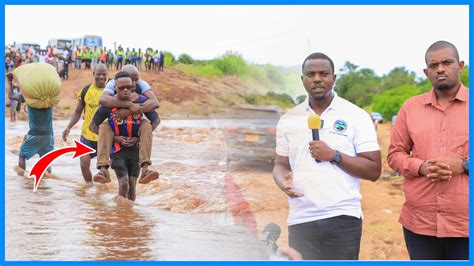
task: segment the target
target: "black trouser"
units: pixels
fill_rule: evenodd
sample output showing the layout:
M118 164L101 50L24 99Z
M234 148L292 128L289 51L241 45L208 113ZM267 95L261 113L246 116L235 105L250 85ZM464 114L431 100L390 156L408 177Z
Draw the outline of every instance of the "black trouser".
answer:
M115 171L117 178L121 178L126 176L131 177L138 177L140 169L139 166L139 149L137 146L131 147L123 148L119 151L115 153L110 156L111 160L111 168Z
M91 59L84 59L85 63L85 69L91 69Z
M411 260L469 260L469 238L457 237L453 237L439 238L434 236L430 236L417 234L403 227L405 241L409 254Z
M358 260L362 228L362 220L352 216L343 215L325 219L299 224L289 226L289 245L298 251L302 255L304 260Z

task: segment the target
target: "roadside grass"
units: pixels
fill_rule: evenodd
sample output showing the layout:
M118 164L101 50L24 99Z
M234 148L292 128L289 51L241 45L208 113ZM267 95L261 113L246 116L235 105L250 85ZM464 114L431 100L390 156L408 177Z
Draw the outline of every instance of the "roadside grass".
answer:
M221 99L228 104L244 103L260 105L276 105L284 109L294 107L296 96L302 95L300 76L296 69L284 69L270 64L262 65L249 64L241 55L235 52L230 51L211 60L201 60L193 59L189 54L181 54L173 67L187 75L202 77L208 79L225 78L225 76L234 76L239 78L248 84L257 84L266 88L266 95L255 94L239 97L234 97L227 99Z

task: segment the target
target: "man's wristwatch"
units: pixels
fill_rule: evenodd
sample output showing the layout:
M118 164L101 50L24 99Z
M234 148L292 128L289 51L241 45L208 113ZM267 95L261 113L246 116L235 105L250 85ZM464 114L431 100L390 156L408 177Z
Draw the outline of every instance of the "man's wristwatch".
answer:
M470 160L467 159L463 160L463 164L461 165L463 165L464 173L468 175L469 177L469 161Z
M337 149L336 152L331 161L329 162L336 165L338 165L340 162L341 164L342 159L342 155Z

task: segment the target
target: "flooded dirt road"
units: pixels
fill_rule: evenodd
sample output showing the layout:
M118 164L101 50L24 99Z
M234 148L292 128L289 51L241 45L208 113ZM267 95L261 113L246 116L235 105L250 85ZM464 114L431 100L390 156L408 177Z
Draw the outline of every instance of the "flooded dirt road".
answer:
M266 251L258 240L266 224L277 223L282 229L277 245L284 248L288 246L287 223L287 198L274 183L271 174L272 164L248 160L226 162L226 147L222 130L226 125L214 120L166 120L154 134L153 167L161 172L160 180L152 184L138 186L136 203L116 199L118 188L115 180L107 185L86 186L80 173L79 160L66 155L53 163L53 177L42 179L38 192L32 193L33 180L17 175L13 168L16 163L20 144L28 126L23 120L13 124L6 122L6 154L5 185L6 191L5 222L6 260L261 260L269 259ZM401 206L404 201L402 179L381 179L376 182L361 181L362 207L364 212L363 229L360 254L360 260L407 260L408 256L398 218ZM379 126L378 135L383 157L386 158L391 126L383 124ZM65 146L59 136L68 121L54 121L56 147ZM70 136L71 140L79 137L79 126L75 127ZM391 173L384 159L383 175ZM27 162L28 170L37 161L37 157Z
M33 180L17 174L14 168L23 136L28 130L27 121L6 122L5 191L6 195L5 218L6 260L242 260L268 260L268 251L258 238L256 220L226 167L226 159L222 132L212 120L194 121L165 121L154 134L152 158L153 168L160 171L160 179L156 182L137 186L137 198L135 203L117 197L118 189L116 179L105 185L98 184L86 185L82 179L78 159L72 159L72 155L62 156L52 164L53 175L43 178L36 193L32 192ZM68 121L54 121L55 148L72 145L72 139L79 139L80 129L78 124L71 132L68 143L64 143L59 137ZM27 171L39 160L37 156L27 162ZM91 162L94 174L95 159Z

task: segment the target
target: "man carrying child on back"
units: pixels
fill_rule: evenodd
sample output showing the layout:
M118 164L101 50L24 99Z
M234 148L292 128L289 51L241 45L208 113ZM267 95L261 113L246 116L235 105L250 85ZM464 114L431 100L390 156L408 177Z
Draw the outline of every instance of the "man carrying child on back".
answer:
M127 118L123 119L115 113L120 109L100 106L93 118L90 126L90 130L97 133L99 129L99 125L108 117L108 122L114 133L114 142L110 151L111 157L111 168L115 171L119 184L119 195L128 199L134 201L136 197L136 185L140 170L139 159L139 150L138 146L139 140L139 129L142 119L142 114L136 115L131 114ZM117 73L114 79L115 83L115 88L117 93L114 97L123 102L145 102L147 98L134 92L135 86L130 75L126 72L122 71ZM154 117L158 115L155 110L146 114L150 120Z

